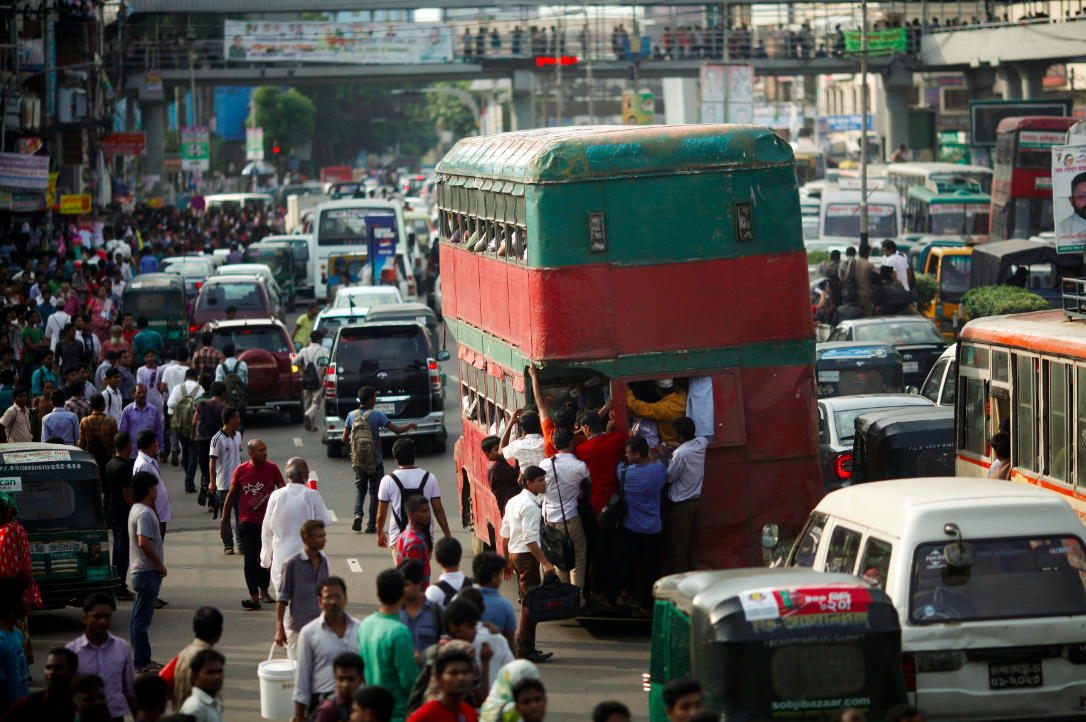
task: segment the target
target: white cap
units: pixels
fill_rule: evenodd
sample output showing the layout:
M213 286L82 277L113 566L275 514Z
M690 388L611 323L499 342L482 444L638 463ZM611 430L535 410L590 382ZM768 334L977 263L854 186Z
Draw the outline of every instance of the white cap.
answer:
M668 389L673 387L674 383L673 379L669 378L664 378L655 380L655 385L660 388Z

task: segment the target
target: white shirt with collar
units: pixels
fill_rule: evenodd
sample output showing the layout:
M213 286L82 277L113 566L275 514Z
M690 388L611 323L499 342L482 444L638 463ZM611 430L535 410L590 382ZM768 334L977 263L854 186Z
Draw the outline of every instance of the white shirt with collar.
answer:
M325 693L335 690L335 682L333 664L334 659L343 652L358 652L359 645L358 632L360 624L359 620L345 614L346 626L342 638L326 623L323 611L320 616L307 624L299 631L297 645L298 655L294 691L294 701L309 704L311 694Z
M695 438L680 445L674 452L667 471L668 496L671 501L676 503L696 498L700 496L704 479L706 449L709 441L703 436L696 436Z
M502 521L500 536L509 540L509 553L529 553L528 543L534 542L538 545L540 540L541 506L543 499L543 495L537 495L524 488L518 495L509 500Z
M167 365L162 372L161 380L167 387L167 392L172 398L172 393L175 388L185 381L185 373L189 367L186 362L185 364L178 362L171 365ZM172 414L172 406L170 406L170 411Z
M908 279L908 261L899 251L883 258L883 265L888 265L893 268L895 279L900 282L906 291L910 290Z
M322 345L311 343L295 356L295 365L304 371L305 365L311 362L319 366L318 361L323 358L326 359L330 357L330 350Z
M543 509L547 522L558 523L563 521L563 511L566 520L578 517L578 503L581 481L591 478L587 465L573 454L560 452L540 464L546 475L546 489Z
M504 457L510 461L516 460L522 471L529 465L539 466L546 457L545 450L545 442L542 434L526 434L523 438L512 440L507 446L502 449Z
M102 394L106 401L105 413L120 423L124 406L120 389L114 390L107 386L103 389Z
M194 398L201 395L204 391L197 381L190 380L187 380L172 387L167 402L167 407L168 413L172 416L175 408L177 404L185 394L192 394Z
M223 702L219 699L210 695L198 687L193 687L191 696L185 701L180 710L181 714L192 715L197 722L223 722Z
M144 471L154 474L159 480L157 496L155 502L155 509L160 522L165 523L173 520L168 492L161 476L159 465L157 460L149 456L143 451L139 451L133 469L133 474Z

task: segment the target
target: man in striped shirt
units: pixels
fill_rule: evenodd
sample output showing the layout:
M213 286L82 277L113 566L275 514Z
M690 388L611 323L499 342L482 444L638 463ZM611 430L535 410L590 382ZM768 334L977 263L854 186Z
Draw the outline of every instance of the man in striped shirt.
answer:
M208 491L215 494L220 508L226 500L235 470L240 463L240 451L241 435L238 430L240 426L241 418L237 409L229 406L222 410L222 428L212 437L209 458L209 471L211 478ZM235 526L240 524L240 505L235 503L233 510L222 509L223 523L226 528L226 534L223 538L224 555L234 555L234 531L231 525L229 514L231 510L234 516Z

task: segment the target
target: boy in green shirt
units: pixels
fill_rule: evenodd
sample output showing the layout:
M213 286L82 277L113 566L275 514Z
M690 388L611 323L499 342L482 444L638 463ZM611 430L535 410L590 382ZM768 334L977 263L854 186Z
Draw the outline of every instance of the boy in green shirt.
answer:
M359 632L360 646L359 653L365 663L367 685L382 685L392 692L395 702L392 722L404 722L406 715L406 705L408 694L418 675L411 634L407 627L398 620L399 609L404 595L404 578L397 569L387 569L378 575L377 586L379 610L362 621Z

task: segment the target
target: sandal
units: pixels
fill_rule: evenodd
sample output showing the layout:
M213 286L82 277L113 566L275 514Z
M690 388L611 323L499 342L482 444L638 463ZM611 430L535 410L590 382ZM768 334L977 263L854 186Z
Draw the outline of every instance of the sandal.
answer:
M156 673L162 670L165 665L152 661L143 667L136 670L139 673Z
M260 596L260 601L264 603L270 603L275 604L276 600L266 593L262 593Z
M168 605L169 603L168 601L161 599L156 599L154 607L156 609L160 609Z
M244 599L241 603L244 608L251 610L257 610L261 609L261 605L259 601L255 602L250 599Z
M120 593L115 595L115 601L135 601L135 594L131 592L127 592L125 593Z

